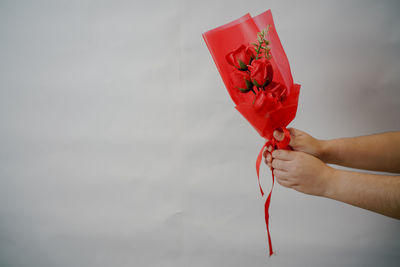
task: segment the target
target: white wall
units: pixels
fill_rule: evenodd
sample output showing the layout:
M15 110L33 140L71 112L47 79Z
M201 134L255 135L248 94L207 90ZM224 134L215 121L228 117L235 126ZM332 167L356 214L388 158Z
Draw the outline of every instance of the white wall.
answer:
M51 266L374 266L397 266L400 259L400 225L399 221L330 200L302 194L276 185L271 204L271 235L277 255L268 259L262 201L256 184L255 160L263 141L234 108L200 34L249 12L254 15L271 8L280 37L289 58L294 78L302 87L297 117L291 125L321 138L353 136L400 129L400 16L400 5L393 1L178 1L79 1L0 1L0 266L46 267ZM266 168L262 170L264 186L269 187L270 175Z

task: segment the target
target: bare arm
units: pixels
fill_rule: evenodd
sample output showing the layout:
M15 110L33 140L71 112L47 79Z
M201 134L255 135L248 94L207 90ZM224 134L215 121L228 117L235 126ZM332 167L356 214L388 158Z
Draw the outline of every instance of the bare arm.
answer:
M323 196L375 212L394 218L400 219L400 176L395 176L377 175L354 172L332 169L332 172L328 173L329 185L326 189Z
M278 183L285 186L307 194L321 196L333 199L395 218L400 219L400 176L375 175L334 169L328 166L320 160L312 155L297 151L275 150L272 154L272 164L274 174Z
M400 132L386 132L388 133L377 134L366 136L328 140L320 140L321 150L318 157L325 162L354 168L379 171L395 172L396 173L400 172Z

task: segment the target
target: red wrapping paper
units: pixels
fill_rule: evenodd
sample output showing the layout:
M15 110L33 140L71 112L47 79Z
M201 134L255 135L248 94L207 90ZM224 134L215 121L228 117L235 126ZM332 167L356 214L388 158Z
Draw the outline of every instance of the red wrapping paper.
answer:
M299 84L294 84L288 60L277 33L272 16L271 11L267 11L255 17L251 17L249 13L236 20L211 30L203 33L203 37L206 43L230 96L235 104L237 109L263 138L268 139L257 156L256 167L260 191L263 197L264 193L259 180L259 171L262 158L262 153L265 147L270 145L275 149L292 149L288 146L290 139L290 135L286 127L295 117L297 109L300 86ZM285 91L285 98L279 99L275 98L270 95L257 93L257 100L253 94L240 92L237 87L233 82L231 77L233 69L232 64L229 64L226 58L227 55L242 45L247 45L257 41L257 34L268 26L270 26L266 36L269 42L271 57L269 61L272 65L273 75L271 86L276 85ZM271 190L265 202L264 208L269 247L269 256L273 254L271 238L269 228L269 208L274 181L274 177L272 174L272 185ZM280 128L285 134L284 140L280 142L273 138L273 131Z

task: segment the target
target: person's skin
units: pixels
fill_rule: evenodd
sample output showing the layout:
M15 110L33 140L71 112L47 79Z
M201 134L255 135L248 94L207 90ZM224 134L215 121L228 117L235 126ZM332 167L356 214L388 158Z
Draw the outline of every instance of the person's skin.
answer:
M319 140L300 130L289 128L291 139L289 144L295 151L281 150L274 150L271 156L271 146L264 151L265 162L273 171L277 182L286 187L291 188L303 193L330 198L395 218L400 219L400 176L388 175L377 175L334 169L325 163L330 163L355 168L400 173L400 132L392 132L359 137L328 140ZM274 136L278 141L283 139L283 133L275 131Z

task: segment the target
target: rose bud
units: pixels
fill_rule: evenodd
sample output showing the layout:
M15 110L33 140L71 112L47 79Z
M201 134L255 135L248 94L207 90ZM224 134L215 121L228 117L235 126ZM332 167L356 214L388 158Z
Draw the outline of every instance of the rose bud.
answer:
M253 106L256 111L259 112L269 112L273 111L277 109L281 106L280 102L273 96L271 92L262 91L258 91L255 98Z
M272 81L273 75L272 64L265 58L260 58L262 59L253 60L251 64L251 65L248 66L249 71L250 69L250 74L251 80L258 88L263 87Z
M240 70L247 70L247 65L249 65L254 57L254 55L252 51L248 46L242 45L238 47L238 48L226 55L226 59L229 64L235 67Z
M279 98L280 101L284 101L286 99L287 95L287 88L283 86L282 85L282 90L280 91Z
M234 86L241 91L241 92L246 93L252 89L253 85L251 81L250 76L247 71L241 71L234 69L234 70L230 75L231 81Z
M287 93L287 89L286 88L283 84L272 82L265 88L265 90L271 92L273 96L279 100L280 101L284 101L286 97Z

